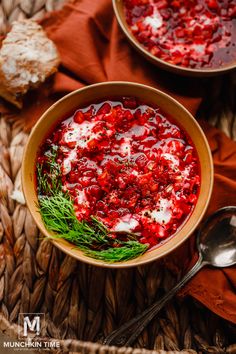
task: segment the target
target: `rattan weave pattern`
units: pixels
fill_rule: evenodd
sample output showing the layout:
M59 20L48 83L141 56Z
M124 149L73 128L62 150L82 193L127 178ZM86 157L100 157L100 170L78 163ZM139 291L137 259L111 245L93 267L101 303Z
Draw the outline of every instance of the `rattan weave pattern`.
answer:
M69 352L98 353L120 353L147 354L147 349L154 349L156 353L186 353L236 353L236 330L228 323L189 299L182 300L174 299L149 326L139 338L134 348L123 348L105 347L101 345L103 337L119 325L130 318L168 290L177 281L176 277L161 264L154 263L134 269L117 270L106 270L82 264L63 254L48 241L41 237L26 207L11 198L13 191L21 190L20 171L23 149L29 136L23 131L23 122L10 120L3 116L0 120L0 330L15 338L20 329L17 323L19 312L44 312L46 317L45 331L47 338L60 340L61 353ZM228 134L235 137L236 133L235 116L236 105L235 94L236 78L234 73L223 78L214 79L207 83L210 93L207 101L202 107L199 114L204 118L217 125ZM38 17L60 5L63 1L3 0L0 3L0 26L2 34L14 18L36 15Z
M59 9L63 4L66 0L0 0L0 35L5 34L9 28L12 22L19 19L32 18L36 20L42 18L45 14L47 12Z

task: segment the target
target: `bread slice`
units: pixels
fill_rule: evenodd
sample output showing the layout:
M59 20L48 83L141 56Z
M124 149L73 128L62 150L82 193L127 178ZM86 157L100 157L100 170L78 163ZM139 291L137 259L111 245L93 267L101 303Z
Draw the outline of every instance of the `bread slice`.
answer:
M60 61L59 55L55 45L47 36L41 26L32 20L21 20L14 22L11 30L3 41L0 51L0 96L13 104L19 108L22 108L24 94L31 88L36 88L48 77L56 71Z

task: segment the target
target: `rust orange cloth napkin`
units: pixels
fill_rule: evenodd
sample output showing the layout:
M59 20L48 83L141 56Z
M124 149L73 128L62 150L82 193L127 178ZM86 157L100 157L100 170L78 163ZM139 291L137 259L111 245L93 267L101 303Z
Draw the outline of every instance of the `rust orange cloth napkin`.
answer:
M191 295L202 303L211 310L229 321L236 323L236 266L223 269L219 269L207 267L201 270L184 288L181 292L182 296L187 295ZM211 199L206 216L209 215L219 208L229 205L236 205L236 143L228 138L219 130L209 126L205 121L200 123L207 137L213 155L214 165L214 185ZM195 237L192 236L186 243L166 258L166 265L178 271L180 265L186 269L193 265L197 260L197 253L195 243ZM189 260L192 254L192 261Z
M119 28L113 12L110 0L81 0L68 3L62 10L48 15L40 22L56 45L60 53L62 62L54 81L51 85L45 87L33 95L32 99L27 101L35 103L27 105L21 114L27 126L32 126L43 111L58 97L82 86L102 81L120 80L131 81L147 84L169 93L183 104L194 114L195 114L205 90L201 89L202 81L188 78L179 78L158 69L141 57L129 44ZM182 293L184 295L190 294L216 313L236 324L236 267L222 270L214 269L204 269L187 285ZM235 204L236 188L236 144L228 139L223 133L203 123L202 125L210 144L214 159L215 169L215 182L213 196L208 210L208 214L220 207ZM196 250L194 236L189 241L167 257L167 265L171 264L175 267L187 268L196 258Z

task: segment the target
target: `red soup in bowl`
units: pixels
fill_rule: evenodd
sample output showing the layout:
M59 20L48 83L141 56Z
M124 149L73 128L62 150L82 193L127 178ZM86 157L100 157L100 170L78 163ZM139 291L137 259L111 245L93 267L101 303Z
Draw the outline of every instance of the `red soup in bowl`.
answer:
M124 261L136 257L148 250L157 247L170 238L181 228L193 211L197 202L200 188L200 171L199 158L195 147L191 139L182 127L170 116L157 106L148 104L135 97L116 97L82 106L54 126L42 143L37 158L37 188L40 211L46 227L73 243L84 251L86 255L109 262ZM99 238L95 237L93 231L98 232ZM125 252L121 252L123 247Z
M130 31L139 43L153 56L170 64L185 68L201 70L214 69L218 69L236 62L236 4L234 0L159 0L123 0L126 21Z

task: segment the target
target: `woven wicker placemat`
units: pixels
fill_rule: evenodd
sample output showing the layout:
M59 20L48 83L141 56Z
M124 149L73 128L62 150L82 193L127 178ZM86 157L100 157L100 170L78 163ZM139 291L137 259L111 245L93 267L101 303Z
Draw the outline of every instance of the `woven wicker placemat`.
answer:
M26 206L13 200L12 193L21 189L20 172L23 150L28 137L20 121L12 121L3 116L0 120L0 320L0 329L13 338L23 329L18 324L18 313L45 313L45 337L60 340L61 352L108 353L146 353L146 349L154 349L156 353L190 353L236 353L236 329L229 323L218 317L191 299L180 300L175 298L148 327L139 338L133 349L123 348L105 347L101 345L103 338L115 328L129 319L161 296L177 282L177 277L158 263L154 263L134 269L108 270L97 268L80 263L62 253L40 235ZM235 93L236 79L235 72L220 78L207 80L209 96L204 102L199 112L199 116L218 126L232 137L236 137L235 111L236 107ZM1 0L0 5L0 32L4 32L13 19L33 16L37 18L61 5L62 1L44 0Z

